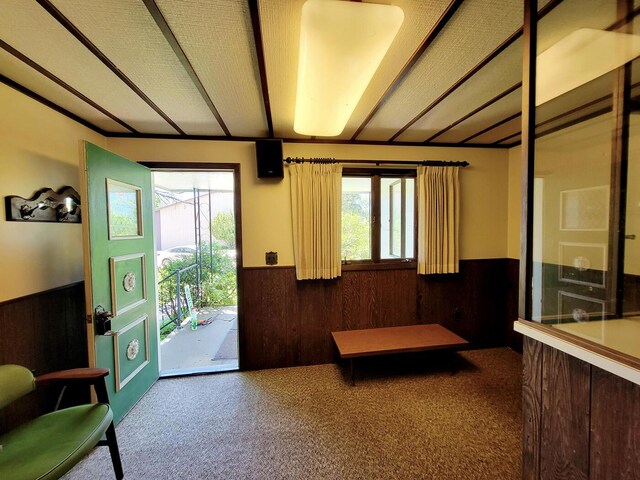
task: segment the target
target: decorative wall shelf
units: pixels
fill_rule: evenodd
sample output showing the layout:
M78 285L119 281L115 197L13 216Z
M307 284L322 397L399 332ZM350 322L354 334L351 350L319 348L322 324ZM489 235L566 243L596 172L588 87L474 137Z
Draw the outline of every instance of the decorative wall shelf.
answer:
M74 188L69 186L65 186L58 190L57 192L50 188L44 188L36 192L31 199L26 199L19 196L5 196L6 221L39 222L81 223L81 211L80 196Z

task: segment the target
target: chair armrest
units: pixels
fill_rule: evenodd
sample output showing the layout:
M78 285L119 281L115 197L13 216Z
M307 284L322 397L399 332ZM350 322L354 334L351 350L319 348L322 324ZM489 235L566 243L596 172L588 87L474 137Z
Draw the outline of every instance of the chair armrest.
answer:
M62 383L66 385L76 383L93 385L96 393L97 398L100 403L109 404L109 399L106 384L105 377L109 375L110 371L108 368L77 368L63 371L54 372L42 375L35 378L36 386L44 385L52 383Z
M94 385L99 382L110 373L109 368L77 368L67 370L49 373L36 377L35 381L37 386L43 385L55 382L70 383L84 383Z

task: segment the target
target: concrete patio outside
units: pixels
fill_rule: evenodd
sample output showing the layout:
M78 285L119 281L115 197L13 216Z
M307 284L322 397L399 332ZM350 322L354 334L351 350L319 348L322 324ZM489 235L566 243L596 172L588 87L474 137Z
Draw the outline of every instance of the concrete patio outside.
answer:
M160 362L161 376L167 376L194 373L234 370L238 368L237 329L237 306L229 306L225 307L208 307L198 310L198 320L199 324L197 330L192 330L190 322L185 322L182 327L175 330L160 343Z

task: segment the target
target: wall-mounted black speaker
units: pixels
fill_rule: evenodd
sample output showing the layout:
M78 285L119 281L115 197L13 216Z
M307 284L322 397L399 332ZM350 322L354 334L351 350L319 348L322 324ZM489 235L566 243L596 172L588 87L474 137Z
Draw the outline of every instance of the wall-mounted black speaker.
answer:
M263 139L259 140L255 140L258 178L284 178L283 167L283 163L282 140L278 139Z

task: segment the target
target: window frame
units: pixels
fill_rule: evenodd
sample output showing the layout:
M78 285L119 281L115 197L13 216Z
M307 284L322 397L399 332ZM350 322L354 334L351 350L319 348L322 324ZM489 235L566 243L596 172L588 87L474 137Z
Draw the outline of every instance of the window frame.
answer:
M414 189L414 208L413 221L414 249L412 257L404 258L381 258L381 237L382 233L381 222L381 179L385 177L404 179L411 178L416 179L416 169L396 168L343 168L342 177L362 177L371 178L371 214L370 218L371 232L370 244L371 248L371 258L359 260L342 260L342 269L347 271L354 270L413 269L417 268L417 210L418 206L417 195L417 185ZM403 215L402 224L407 225ZM404 194L401 200L405 203L405 198ZM406 212L405 206L402 211Z

